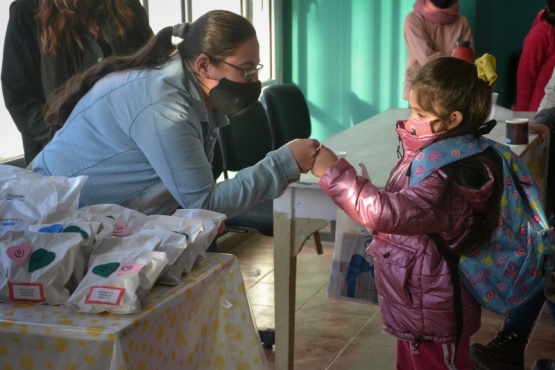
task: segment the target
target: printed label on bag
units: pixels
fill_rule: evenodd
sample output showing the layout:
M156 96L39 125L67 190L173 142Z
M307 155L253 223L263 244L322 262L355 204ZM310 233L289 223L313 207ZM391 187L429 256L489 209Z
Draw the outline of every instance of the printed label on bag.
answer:
M85 300L85 304L104 304L108 305L119 306L125 292L124 288L105 286L91 286Z
M19 302L29 302L36 303L45 302L45 298L43 288L43 284L39 283L16 283L8 282L9 290L10 301Z

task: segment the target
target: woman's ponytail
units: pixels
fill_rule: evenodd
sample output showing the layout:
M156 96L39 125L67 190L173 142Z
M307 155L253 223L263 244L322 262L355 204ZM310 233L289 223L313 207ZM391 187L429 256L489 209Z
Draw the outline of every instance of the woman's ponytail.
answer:
M107 58L80 74L76 75L71 78L60 88L52 94L47 103L47 108L45 114L46 125L57 126L63 125L78 102L99 80L110 73L131 69L158 68L167 62L171 56L175 53L176 49L172 42L173 27L166 27L153 37L140 49L133 54L126 56L112 56Z

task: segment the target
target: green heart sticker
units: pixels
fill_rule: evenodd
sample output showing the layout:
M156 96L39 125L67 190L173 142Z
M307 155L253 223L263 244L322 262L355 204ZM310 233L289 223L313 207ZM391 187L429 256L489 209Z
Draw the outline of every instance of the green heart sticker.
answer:
M32 272L48 265L55 259L55 253L47 251L46 249L40 248L33 252L30 257L28 266L29 272Z
M117 270L120 265L120 263L116 262L111 262L113 263L109 263L95 266L92 270L93 273L103 277L107 277L112 273Z
M68 233L72 232L76 233L80 233L84 239L88 239L89 236L88 233L83 230L77 226L69 226L62 230L63 233Z

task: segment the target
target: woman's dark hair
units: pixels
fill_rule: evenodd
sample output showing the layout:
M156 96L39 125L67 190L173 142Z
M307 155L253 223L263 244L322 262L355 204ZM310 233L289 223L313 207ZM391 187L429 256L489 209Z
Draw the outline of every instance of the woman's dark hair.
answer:
M124 56L111 56L82 73L74 76L65 83L63 87L51 95L45 115L45 121L50 125L61 125L66 121L76 104L94 85L101 78L111 73L131 69L159 68L167 62L175 53L178 47L181 54L187 62L193 61L201 54L205 54L215 59L224 59L233 54L243 42L256 37L256 31L250 22L243 17L232 12L221 10L216 10L205 14L189 25L184 25L185 35L180 35L184 40L178 44L177 48L172 42L174 27L166 27L149 40L147 44L132 55ZM210 60L213 64L219 62Z
M35 17L41 27L41 44L43 53L55 55L62 47L70 50L76 48L84 51L85 43L79 31L82 21L81 17L85 17L90 18L82 20L86 23L89 20L93 22L99 22L107 18L112 25L116 33L121 36L131 27L133 20L134 14L130 8L126 5L126 0L40 0L38 8Z
M192 62L201 54L205 54L214 59L224 59L234 54L239 45L246 41L256 37L256 31L250 22L245 18L229 11L211 11L200 17L188 27L183 41L178 46L184 57L187 62Z
M431 61L422 67L417 74L411 86L411 91L416 92L416 102L422 110L432 113L440 120L443 130L448 127L450 114L455 111L461 112L463 116L461 123L455 128L445 131L438 139L469 134L479 137L482 133L481 129L490 113L492 101L492 87L478 76L477 67L473 64L458 58L442 57ZM484 185L489 179L488 168L494 177L494 186L487 213L478 215L473 226L473 231L467 234L466 239L461 242L457 251L460 255L472 253L490 240L498 222L503 185L502 166L501 158L492 150L488 149L482 153L453 163L442 168L448 176L445 186L438 200L438 206L450 208L452 196L456 191L456 186L478 189Z

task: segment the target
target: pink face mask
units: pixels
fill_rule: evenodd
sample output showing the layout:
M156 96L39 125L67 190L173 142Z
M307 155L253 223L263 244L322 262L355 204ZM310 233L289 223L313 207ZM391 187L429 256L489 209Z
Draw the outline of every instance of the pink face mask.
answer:
M409 117L405 123L405 127L406 131L413 135L418 136L428 135L433 133L431 123L429 122L416 120L412 117L413 116Z

